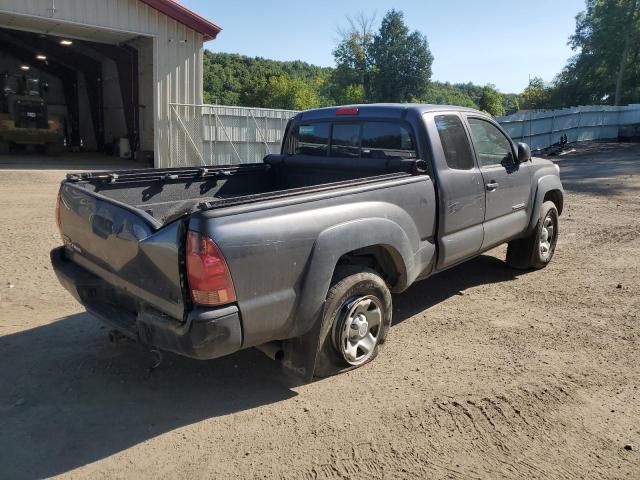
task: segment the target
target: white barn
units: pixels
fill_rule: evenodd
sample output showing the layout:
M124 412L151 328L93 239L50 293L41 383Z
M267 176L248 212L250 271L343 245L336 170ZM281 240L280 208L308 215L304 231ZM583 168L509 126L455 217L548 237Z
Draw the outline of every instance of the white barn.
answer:
M49 112L64 118L66 140L70 146L81 146L85 150L111 151L121 138L127 138L133 152L153 152L155 167L169 166L169 103L199 104L203 102L203 43L216 37L221 28L172 0L0 0L0 72L23 74L25 70L48 80Z

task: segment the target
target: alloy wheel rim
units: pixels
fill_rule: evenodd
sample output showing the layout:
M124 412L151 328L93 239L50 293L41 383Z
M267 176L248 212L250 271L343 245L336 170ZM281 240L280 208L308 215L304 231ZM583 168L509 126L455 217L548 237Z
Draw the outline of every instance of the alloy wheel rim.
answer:
M339 324L340 326L335 337L337 349L346 362L351 365L359 365L369 360L374 353L380 336L382 324L382 307L378 299L372 296L363 296L346 301L343 310L343 318Z
M539 239L539 247L540 255L543 260L548 260L553 252L555 243L555 238L556 228L555 223L552 216L549 213L544 219Z

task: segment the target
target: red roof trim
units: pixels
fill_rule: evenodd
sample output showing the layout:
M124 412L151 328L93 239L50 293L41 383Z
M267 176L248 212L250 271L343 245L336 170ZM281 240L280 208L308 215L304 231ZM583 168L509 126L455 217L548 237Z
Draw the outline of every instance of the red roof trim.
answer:
M153 8L203 35L205 41L215 39L217 35L223 28L209 21L182 5L172 0L139 0Z

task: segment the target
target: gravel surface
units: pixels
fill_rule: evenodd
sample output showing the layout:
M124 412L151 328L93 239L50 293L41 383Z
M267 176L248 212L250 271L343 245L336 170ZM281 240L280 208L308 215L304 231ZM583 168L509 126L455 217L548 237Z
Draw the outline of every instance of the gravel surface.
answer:
M151 372L154 357L133 344L110 346L106 328L82 310L56 280L49 264L48 251L60 243L53 216L57 184L73 163L59 164L30 157L24 169L9 159L0 168L0 478L88 477L93 478L293 478L640 478L640 325L638 315L640 304L640 144L582 144L577 152L557 158L567 192L556 255L548 269L532 272L515 272L504 266L504 246L421 283L394 297L394 323L384 350L375 362L352 372L302 386L292 386L280 373L277 365L253 349L218 360L199 362L167 354L161 366Z

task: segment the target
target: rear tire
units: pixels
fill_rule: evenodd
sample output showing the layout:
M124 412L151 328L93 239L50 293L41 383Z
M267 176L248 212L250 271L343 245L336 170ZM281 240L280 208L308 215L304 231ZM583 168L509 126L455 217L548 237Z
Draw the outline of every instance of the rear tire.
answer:
M344 266L336 269L326 300L323 312L321 336L321 346L316 363L314 376L323 378L362 366L371 361L377 356L389 330L392 318L392 300L390 291L385 282L376 271L364 267Z
M529 237L522 239L514 240L508 243L507 255L506 262L510 267L518 269L540 269L546 267L553 257L559 233L559 216L558 211L554 203L549 200L543 203L540 213L540 217L535 228Z

